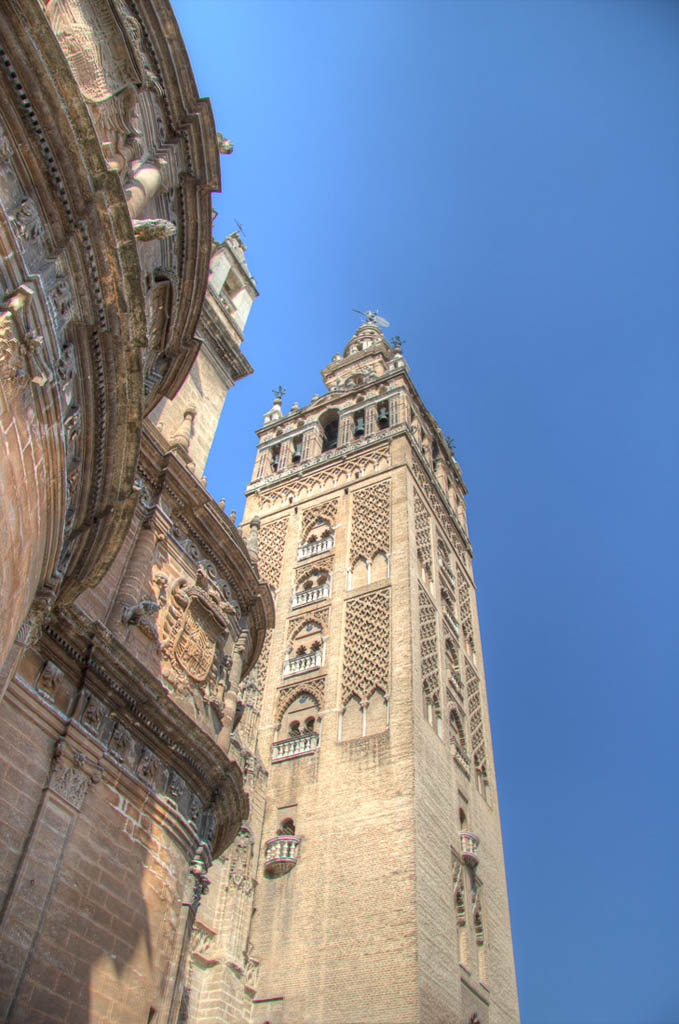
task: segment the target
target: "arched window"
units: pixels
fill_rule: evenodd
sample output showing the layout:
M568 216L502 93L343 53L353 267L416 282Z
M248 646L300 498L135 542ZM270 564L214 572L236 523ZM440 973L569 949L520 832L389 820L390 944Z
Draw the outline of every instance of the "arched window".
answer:
M302 735L308 735L317 731L319 709L317 700L310 692L302 691L295 698L285 711L280 722L279 735L283 740L287 737L296 738Z
M298 435L292 439L292 451L291 460L293 464L300 463L302 456L303 435Z
M282 820L278 831L278 835L286 835L295 836L295 824L294 819L287 817Z

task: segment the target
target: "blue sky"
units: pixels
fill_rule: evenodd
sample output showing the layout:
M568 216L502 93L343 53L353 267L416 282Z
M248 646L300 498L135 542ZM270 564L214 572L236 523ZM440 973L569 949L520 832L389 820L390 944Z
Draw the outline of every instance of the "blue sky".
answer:
M175 2L201 93L211 97L218 129L235 142L235 153L222 161L223 194L215 198L217 238L243 223L250 266L260 288L243 347L256 373L231 391L208 469L210 491L240 511L254 456L255 430L279 383L287 387L284 409L323 390L319 372L360 322L351 308L378 308L402 338L415 384L446 433L453 435L469 493L469 514L489 691L523 1024L678 1024L679 976L675 961L678 903L676 566L677 339L679 322L679 4L647 2L249 2Z

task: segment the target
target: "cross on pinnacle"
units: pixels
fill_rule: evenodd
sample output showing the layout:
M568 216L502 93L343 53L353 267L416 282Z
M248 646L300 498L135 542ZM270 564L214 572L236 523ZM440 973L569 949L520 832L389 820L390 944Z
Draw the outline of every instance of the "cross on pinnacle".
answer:
M282 399L286 392L286 389L279 385L278 388L273 390L273 394L277 400L282 402Z
M400 338L400 336L396 335L391 340L391 344L398 353L402 350L402 346L406 344L405 340Z

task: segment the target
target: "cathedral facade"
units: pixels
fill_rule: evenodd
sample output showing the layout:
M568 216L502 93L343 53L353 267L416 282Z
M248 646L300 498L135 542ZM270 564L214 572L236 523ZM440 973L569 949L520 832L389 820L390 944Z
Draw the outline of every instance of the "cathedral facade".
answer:
M509 1024L519 1018L497 796L462 473L450 447L412 384L398 339L388 343L373 314L322 372L327 391L302 409L295 405L284 415L280 395L265 417L247 497L244 528L256 528L258 572L274 591L277 617L257 666L240 687L245 711L235 735L252 760L251 813L234 844L212 868L213 887L200 909L194 931L187 996L188 1020L201 1024L242 1021L267 1024Z
M8 0L0 5L0 516L2 602L0 654L0 1020L9 1024L175 1024L181 1012L189 937L212 859L229 846L247 815L246 762L232 742L240 680L254 665L273 617L272 600L233 521L206 491L203 469L222 403L231 384L252 370L240 350L246 318L257 291L237 234L213 245L211 194L220 186L220 154L232 148L215 130L210 104L199 97L177 23L167 0Z

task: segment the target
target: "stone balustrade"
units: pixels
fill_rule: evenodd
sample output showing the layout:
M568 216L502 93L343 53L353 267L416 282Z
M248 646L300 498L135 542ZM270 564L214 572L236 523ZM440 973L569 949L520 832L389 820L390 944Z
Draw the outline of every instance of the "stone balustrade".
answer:
M323 656L321 651L319 650L290 659L284 664L283 676L288 676L312 670L322 665Z
M334 544L334 536L329 536L316 541L299 546L298 551L298 560L302 560L325 552L331 550Z
M275 742L272 746L272 762L278 762L314 753L319 746L320 736L316 733L308 733L303 735L287 737L286 739Z
M458 619L448 610L444 609L443 613L445 622L451 629L455 634L458 638L460 635L460 627Z
M479 862L478 851L480 840L474 833L462 830L459 834L461 847L462 858L469 867L475 868Z
M277 877L291 870L297 863L301 841L299 837L288 835L281 835L267 841L265 845L265 872L271 877Z
M324 600L328 598L330 594L330 585L326 583L322 585L300 591L294 593L292 599L292 609L304 606Z

